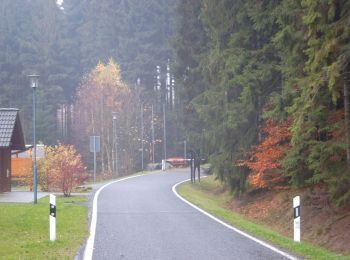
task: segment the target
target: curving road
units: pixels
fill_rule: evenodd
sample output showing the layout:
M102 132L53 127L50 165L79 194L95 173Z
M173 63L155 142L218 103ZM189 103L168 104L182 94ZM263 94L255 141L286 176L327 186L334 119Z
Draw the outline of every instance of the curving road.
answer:
M100 193L98 199L97 223L94 244L93 259L172 259L176 260L207 259L286 259L285 257L231 230L208 217L177 198L172 191L172 186L177 183L188 178L188 170L178 170L146 175L111 184L103 189Z

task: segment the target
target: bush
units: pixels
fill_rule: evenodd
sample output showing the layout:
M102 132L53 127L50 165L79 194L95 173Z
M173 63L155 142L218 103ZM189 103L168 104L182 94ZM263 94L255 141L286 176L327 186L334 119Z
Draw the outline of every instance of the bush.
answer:
M87 179L87 174L85 173L83 165L80 154L78 154L73 145L66 145L59 144L59 145L46 148L46 157L43 161L41 165L40 174L40 178L41 184L43 188L48 190L57 189L63 192L64 196L70 196L71 193L74 186L81 184Z

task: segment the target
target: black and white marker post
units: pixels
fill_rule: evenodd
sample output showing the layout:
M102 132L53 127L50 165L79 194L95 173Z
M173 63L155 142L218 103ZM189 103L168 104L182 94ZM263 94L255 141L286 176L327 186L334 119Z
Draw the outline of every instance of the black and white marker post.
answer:
M297 196L293 198L294 217L294 241L299 242L300 242L301 234L301 228L300 211L300 196Z
M56 196L52 194L50 194L50 217L49 215L50 223L50 241L55 241L56 239Z

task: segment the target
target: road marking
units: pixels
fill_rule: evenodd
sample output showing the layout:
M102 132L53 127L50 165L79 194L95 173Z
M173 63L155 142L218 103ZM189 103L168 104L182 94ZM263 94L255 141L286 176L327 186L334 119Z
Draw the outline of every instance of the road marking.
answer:
M98 189L94 196L92 214L90 229L90 235L87 241L86 246L84 251L84 255L83 259L86 260L91 260L92 258L94 247L95 236L97 220L97 203L100 192L105 188L111 184L127 180L133 178L143 176L147 176L144 174L138 174L140 175L136 175L113 181L104 185Z
M287 253L282 251L275 247L269 244L250 235L226 223L219 219L202 209L188 201L178 194L176 190L177 186L185 182L187 182L191 180L189 179L182 181L174 185L172 188L173 193L180 199L189 205L202 213L212 219L226 227L246 237L275 252L280 254L285 257L292 260L297 260L298 258L291 255Z

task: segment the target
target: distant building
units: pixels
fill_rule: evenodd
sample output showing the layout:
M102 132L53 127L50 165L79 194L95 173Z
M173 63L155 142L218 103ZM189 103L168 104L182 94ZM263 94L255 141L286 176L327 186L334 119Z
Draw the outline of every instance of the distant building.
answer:
M19 116L19 110L10 108L0 108L0 192L4 192L11 191L11 156L12 152L25 150L25 143L21 124Z

